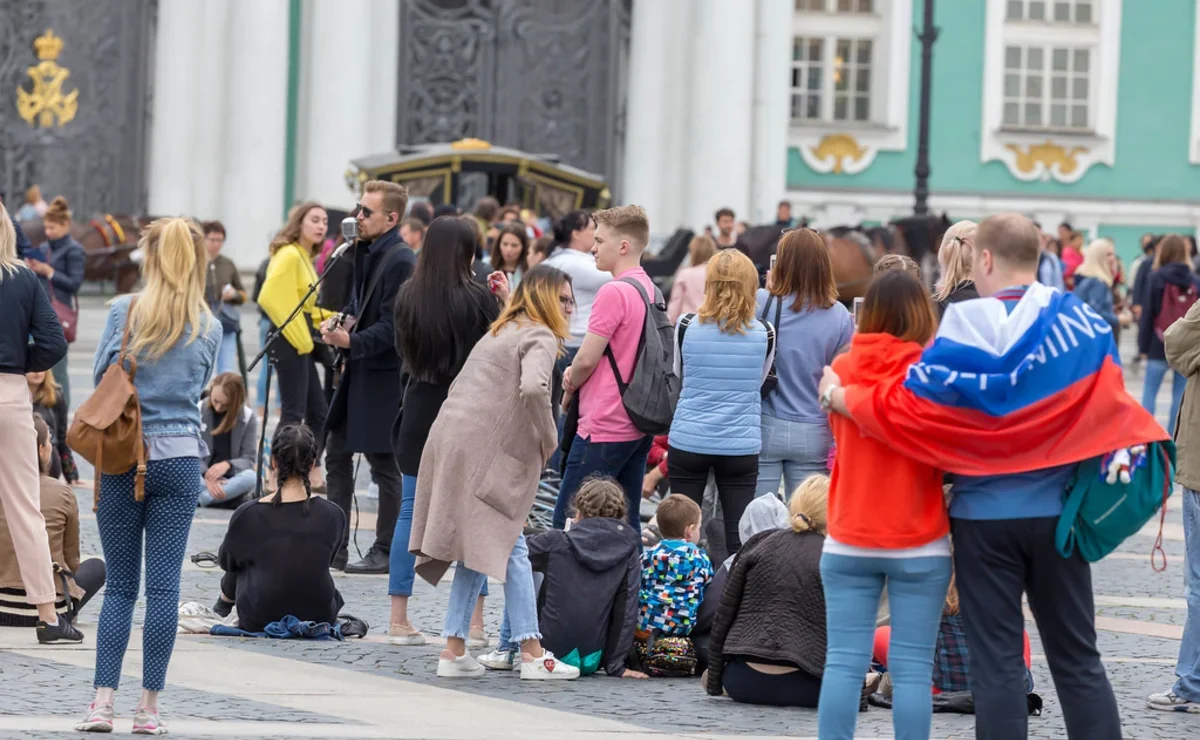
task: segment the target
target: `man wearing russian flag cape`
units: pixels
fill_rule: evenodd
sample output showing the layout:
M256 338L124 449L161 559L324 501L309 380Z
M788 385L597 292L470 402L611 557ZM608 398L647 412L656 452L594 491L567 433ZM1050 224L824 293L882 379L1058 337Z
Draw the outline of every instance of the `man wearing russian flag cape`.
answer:
M1117 450L1168 438L1164 430L1125 390L1117 349L1108 323L1076 297L1036 283L1040 240L1036 226L1019 214L1001 214L984 220L977 230L973 277L981 298L951 305L933 342L905 375L876 384L845 387L828 367L820 389L823 404L852 418L863 432L880 439L904 455L955 474L950 511L957 581L971 654L971 682L975 701L977 738L1022 738L1028 730L1024 684L1022 595L1027 593L1059 695L1069 738L1095 740L1121 737L1117 706L1097 649L1090 565L1079 553L1064 559L1055 548L1055 532L1066 489L1079 462Z

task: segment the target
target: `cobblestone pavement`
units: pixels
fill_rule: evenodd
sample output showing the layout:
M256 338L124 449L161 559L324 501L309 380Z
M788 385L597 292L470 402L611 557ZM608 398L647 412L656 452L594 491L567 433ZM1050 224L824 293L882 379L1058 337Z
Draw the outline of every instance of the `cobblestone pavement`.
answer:
M562 685L520 681L512 674L490 673L482 679L447 683L434 677L438 647L398 648L385 644L387 613L386 577L335 575L349 611L373 625L368 640L332 643L179 636L163 701L164 715L175 735L190 738L245 737L313 737L502 738L546 734L567 738L619 733L627 737L816 736L816 711L754 707L705 696L696 680L627 681L598 676ZM1182 581L1183 536L1180 514L1173 503L1167 513L1164 544L1170 565L1165 573L1154 573L1149 562L1157 521L1093 569L1100 645L1119 702L1126 738L1178 738L1200 734L1200 715L1175 715L1144 710L1144 695L1169 688L1185 616ZM95 622L103 592L81 617L88 637L83 646L40 647L29 630L0 630L0 738L62 737L90 699ZM99 299L85 299L80 340L72 349L73 406L79 404L91 386L89 361L105 315ZM1047 702L1043 716L1030 719L1030 738L1065 738L1061 714L1034 624L1030 621L1037 689ZM439 631L449 590L419 583L409 609L415 623L432 636ZM218 549L230 511L198 511L189 541L188 554ZM220 572L187 563L182 576L181 598L211 605L217 593ZM140 666L140 602L125 668L125 689L118 695L117 712L127 718L133 712ZM84 556L101 554L88 486L79 488ZM891 712L875 709L859 716L859 737L891 737ZM934 716L934 738L972 737L972 717ZM364 550L373 538L374 505L362 495L358 541ZM485 618L493 635L499 625L502 587L494 583ZM1129 372L1131 390L1140 396L1140 373ZM1168 395L1164 388L1159 415L1164 422Z

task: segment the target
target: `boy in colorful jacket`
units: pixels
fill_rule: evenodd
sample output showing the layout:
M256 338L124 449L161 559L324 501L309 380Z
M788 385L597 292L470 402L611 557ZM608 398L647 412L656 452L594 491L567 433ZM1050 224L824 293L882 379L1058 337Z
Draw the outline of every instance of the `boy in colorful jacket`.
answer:
M655 518L664 540L643 554L638 626L640 634L645 635L653 631L663 635L688 636L691 632L706 586L713 576L713 568L707 555L695 544L698 539L702 515L699 505L687 497L672 493L659 504Z

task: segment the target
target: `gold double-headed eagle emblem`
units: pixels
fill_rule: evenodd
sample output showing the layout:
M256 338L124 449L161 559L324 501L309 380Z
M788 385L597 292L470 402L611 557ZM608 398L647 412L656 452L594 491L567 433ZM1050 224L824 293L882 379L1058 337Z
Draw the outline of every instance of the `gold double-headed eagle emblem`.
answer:
M76 116L78 105L78 89L67 92L63 87L71 71L56 62L65 43L49 29L32 43L40 63L26 69L31 82L27 87L18 87L17 92L17 108L20 116L31 125L46 128L56 125L60 128Z

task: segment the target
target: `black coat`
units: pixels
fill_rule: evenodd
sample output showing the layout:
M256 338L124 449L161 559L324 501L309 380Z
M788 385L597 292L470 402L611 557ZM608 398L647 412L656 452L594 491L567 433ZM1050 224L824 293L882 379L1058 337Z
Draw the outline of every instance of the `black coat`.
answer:
M399 238L398 230L392 229L370 243L361 243L355 248L353 287L345 313L357 316L341 381L333 397L327 424L328 429L346 428L346 451L383 454L392 452L389 433L400 408L400 361L395 349L393 302L400 287L411 275L415 266L415 253ZM371 281L377 271L382 271L375 289L367 296Z
M1165 360L1165 349L1163 341L1156 333L1155 324L1161 312L1164 292L1168 282L1174 284L1185 292L1193 285L1200 287L1196 277L1191 271L1189 265L1182 263L1171 263L1151 272L1146 291L1146 302L1143 307L1139 325L1139 353L1153 360Z
M68 306L72 305L84 278L85 272L86 253L83 247L68 235L62 239L48 242L48 263L55 271L53 277L45 281L46 290L52 289L58 301Z
M639 534L622 520L606 518L582 519L568 531L550 530L531 537L527 540L532 570L546 574L538 600L539 623L543 646L561 658L574 652L590 673L601 666L609 676L621 676L625 669L625 661L632 648L636 626L641 572L641 549Z
M973 281L967 280L959 283L946 299L937 302L937 306L939 319L943 317L950 304L978 298L979 294L977 289Z
M797 533L788 528L759 533L744 543L735 560L720 600L709 645L709 664L706 689L710 695L721 695L723 666L732 657L794 666L815 677L823 676L827 638L825 602L820 567L824 538L813 532Z
M10 273L0 270L0 316L5 317L0 323L0 373L22 374L49 370L66 355L67 345L61 325L39 277L31 270L20 266Z

